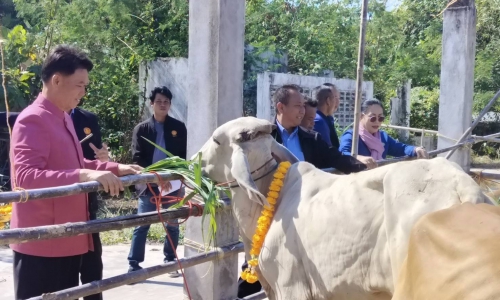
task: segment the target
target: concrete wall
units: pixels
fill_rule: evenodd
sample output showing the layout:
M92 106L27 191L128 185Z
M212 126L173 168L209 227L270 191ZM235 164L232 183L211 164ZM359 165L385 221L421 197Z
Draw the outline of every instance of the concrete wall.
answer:
M312 92L314 88L324 83L330 83L334 84L339 88L341 95L341 99L339 109L334 115L340 126L349 126L354 120L354 113L356 81L348 79L337 79L329 77L322 77L306 76L268 72L265 72L258 75L257 84L257 117L273 121L275 114L275 110L272 98L276 89L285 84L296 84L303 88L303 94L313 97ZM373 98L373 82L363 82L363 99L369 99Z
M187 119L187 102L188 80L188 58L157 58L156 60L142 63L139 69L139 85L141 93L139 100L139 106L142 111L142 119L149 118L152 114L152 109L150 105L149 95L154 88L160 86L167 86L171 91L173 95L172 104L169 115L186 123Z

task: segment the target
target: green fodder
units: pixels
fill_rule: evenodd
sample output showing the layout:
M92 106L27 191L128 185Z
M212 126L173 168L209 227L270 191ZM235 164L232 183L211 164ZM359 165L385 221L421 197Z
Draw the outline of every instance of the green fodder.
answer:
M144 169L144 172L168 172L172 174L180 175L183 179L183 181L192 191L183 198L181 202L171 207L177 208L182 206L197 194L204 202L204 209L202 215L202 223L204 223L206 217L209 217L208 245L204 240L204 244L209 246L213 244L216 247L216 240L215 240L217 228L215 212L222 206L222 202L220 196L223 192L230 196L227 188L219 186L214 182L208 178L202 175L201 164L201 153L199 153L194 160L186 160L172 154L166 150L145 138L143 138L168 156L167 158L157 162ZM207 236L203 231L203 237Z

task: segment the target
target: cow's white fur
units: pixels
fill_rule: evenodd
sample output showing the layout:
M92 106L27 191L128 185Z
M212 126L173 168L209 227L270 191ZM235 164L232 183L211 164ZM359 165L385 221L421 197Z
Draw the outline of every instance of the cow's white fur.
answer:
M485 198L477 184L455 164L443 158L435 158L394 164L361 173L348 175L334 175L326 173L305 162L295 163L290 169L285 179L275 215L259 258L259 278L270 299L391 299L398 273L406 255L409 233L413 225L422 215L463 202L485 202ZM250 242L272 177L272 172L255 183L253 179L270 172L277 162L285 160L296 162L296 158L282 146L276 143L270 134L275 126L270 122L250 117L245 117L228 122L217 129L201 150L204 171L211 179L221 182L236 180L240 187L232 188L232 203L234 215L238 221L247 256L251 246ZM273 156L277 159L252 175L250 173L263 165Z

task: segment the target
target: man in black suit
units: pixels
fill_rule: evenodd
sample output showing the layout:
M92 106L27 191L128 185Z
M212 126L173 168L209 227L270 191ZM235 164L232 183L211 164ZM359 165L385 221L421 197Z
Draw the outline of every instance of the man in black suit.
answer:
M76 134L80 141L92 133L92 136L81 144L83 152L84 158L91 160L97 159L104 162L109 161L109 157L106 143L102 143L101 131L98 123L98 119L96 115L78 107L69 112L73 121ZM100 240L99 233L93 233L92 235L94 246L94 251L90 251L83 255L80 271L82 285L93 281L102 280L103 274L102 251L102 245ZM89 215L89 220L94 220L97 218L98 206L97 192L88 193ZM85 300L102 300L102 293L97 294L84 297Z
M9 151L10 137L8 129L8 123L11 129L13 128L16 120L20 112L9 112L8 121L7 118L7 112L0 112L0 139L8 142L2 145L3 149L0 148L0 175L4 176L0 182L0 186L5 190L11 190L11 185L10 178L11 174L10 172ZM4 182L5 178L8 180Z
M346 174L365 170L367 166L351 156L345 156L341 154L337 148L329 147L318 132L303 129L300 125L305 114L305 101L304 97L301 93L301 88L296 85L285 85L276 90L273 99L277 115L275 121L277 128L271 133L277 142L283 145L295 155L299 160L308 162L319 168L326 168L333 167ZM261 285L258 281L252 284L245 281L240 278L238 284L238 298L243 298L258 292L261 290ZM247 268L247 261L242 266L243 270Z
M326 168L333 167L346 174L362 171L366 169L366 165L351 156L345 156L340 153L337 148L328 147L327 143L323 140L320 134L314 131L310 131L300 127L303 118L305 113L305 100L300 88L295 85L284 85L277 90L274 95L274 102L277 114L276 121L277 129L272 132L273 136L278 143L282 144L294 154L299 160L308 162L319 168Z
M133 160L135 164L146 167L160 160L167 158L166 154L159 150L143 138L145 138L165 149L173 155L185 159L187 150L187 130L184 123L168 115L169 110L171 106L172 94L167 87L156 87L152 92L150 96L150 103L153 109L153 116L149 119L141 123L134 128L132 144ZM142 269L139 264L144 261L146 240L150 225L135 227L133 234L130 252L128 257L129 263L129 272L131 272ZM166 228L172 240L173 245L170 244L168 238L165 238L164 249L164 262L175 261L175 249L177 248L179 237L179 229L178 225L171 225L167 224ZM156 211L156 205L150 201L152 194L149 190L144 187L137 187L136 189L145 191L139 196L138 207L138 213L142 213ZM170 196L183 196L183 190L175 190L169 182L161 190L167 190ZM169 273L171 277L178 277L180 274L176 271ZM155 194L159 193L158 187L155 187ZM163 208L168 208L168 205L164 205ZM170 222L175 223L175 219Z

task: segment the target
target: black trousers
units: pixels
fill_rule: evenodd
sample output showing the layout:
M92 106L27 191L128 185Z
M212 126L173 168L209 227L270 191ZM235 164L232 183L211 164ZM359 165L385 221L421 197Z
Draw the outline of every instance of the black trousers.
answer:
M49 293L77 286L79 285L79 273L83 255L70 256L66 257L43 257L24 254L13 251L13 260L14 282L15 299L18 300L39 296L45 293Z
M99 233L93 233L92 235L94 246L94 251L90 251L82 255L82 261L80 271L81 276L80 279L82 284L89 283L95 281L102 280L103 276L102 250L102 245L100 240ZM84 300L103 300L102 293L96 294L84 297Z
M251 284L244 280L240 277L238 281L238 292L237 297L239 298L243 298L259 292L261 291L262 287L259 281L256 282ZM242 271L246 269L248 266L246 259L244 263L242 266Z

